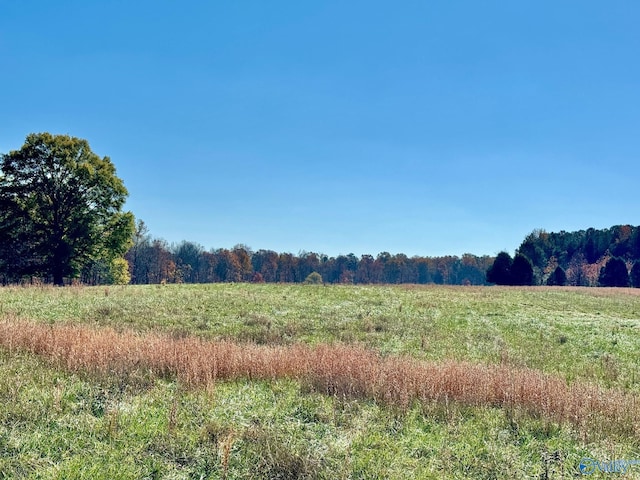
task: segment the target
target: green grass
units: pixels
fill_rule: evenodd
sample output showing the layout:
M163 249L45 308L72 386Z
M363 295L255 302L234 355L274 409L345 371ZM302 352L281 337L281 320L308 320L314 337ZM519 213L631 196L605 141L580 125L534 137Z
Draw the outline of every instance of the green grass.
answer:
M372 402L320 395L292 381L256 382L239 381L220 382L208 391L185 389L169 379L154 379L137 383L114 377L101 378L58 370L37 357L0 351L0 478L332 478L546 478L572 478L582 457L604 460L640 458L640 440L610 433L592 432L507 409L456 405L443 401L399 411ZM587 382L640 394L640 296L633 290L576 289L329 286L219 284L90 288L0 288L0 313L4 318L20 317L38 321L86 323L262 343L327 342L358 343L380 351L431 360L450 358L530 367L561 375L571 382ZM625 478L640 478L640 464L625 474ZM611 474L597 473L586 478L610 478Z
M214 338L227 338L261 343L324 342L357 342L387 353L406 354L425 359L455 358L489 362L506 362L563 375L570 379L585 380L640 392L640 341L640 297L635 290L513 288L389 287L215 284L211 285L137 286L102 288L13 288L0 290L0 313L49 322L84 322L146 330L163 330Z

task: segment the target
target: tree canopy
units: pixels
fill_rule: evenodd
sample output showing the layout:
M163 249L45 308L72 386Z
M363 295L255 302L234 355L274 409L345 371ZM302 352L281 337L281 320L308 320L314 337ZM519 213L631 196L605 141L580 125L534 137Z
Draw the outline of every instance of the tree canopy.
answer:
M534 284L543 284L557 281L552 277L556 268L560 267L565 273L567 285L590 286L600 285L600 273L611 258L617 257L627 264L632 265L640 259L640 226L624 225L616 225L606 229L589 229L570 232L563 231L557 232L549 232L539 229L534 230L524 240L516 252L527 257L532 263L534 275ZM605 277L605 283L610 282Z
M132 213L121 211L128 193L121 179L117 177L115 167L108 157L100 157L92 152L87 141L70 136L40 133L28 135L22 149L0 155L0 268L6 279L17 279L26 275L42 276L59 285L67 278L77 278L81 271L97 263L112 265L115 259L124 255L130 245L134 227Z

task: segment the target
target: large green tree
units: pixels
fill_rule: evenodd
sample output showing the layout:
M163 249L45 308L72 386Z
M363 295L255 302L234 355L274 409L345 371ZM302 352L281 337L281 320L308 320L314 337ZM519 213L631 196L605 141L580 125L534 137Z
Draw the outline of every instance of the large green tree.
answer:
M17 278L23 275L43 275L60 286L66 278L77 278L82 270L93 262L110 262L124 254L130 245L134 227L133 214L121 211L128 193L121 179L117 177L115 167L108 157L100 157L92 152L87 141L70 136L41 133L28 135L22 148L0 156L0 240L2 244L0 266L8 278Z

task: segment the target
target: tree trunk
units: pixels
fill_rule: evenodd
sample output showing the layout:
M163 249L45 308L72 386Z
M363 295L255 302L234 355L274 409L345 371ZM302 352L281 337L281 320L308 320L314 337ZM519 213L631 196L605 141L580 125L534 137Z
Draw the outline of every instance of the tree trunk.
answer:
M54 248L54 254L51 260L51 273L53 277L53 281L54 285L59 286L64 286L64 274L66 269L65 266L68 261L65 254L65 250L63 242L60 240Z
M53 282L55 286L64 286L64 277L62 272L60 268L55 268L53 272Z

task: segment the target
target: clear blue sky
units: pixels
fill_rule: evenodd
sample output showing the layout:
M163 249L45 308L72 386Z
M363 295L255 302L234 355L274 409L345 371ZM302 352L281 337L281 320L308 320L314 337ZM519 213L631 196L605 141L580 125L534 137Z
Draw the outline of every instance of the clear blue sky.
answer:
M19 148L28 133L46 131L86 138L97 155L110 156L130 193L127 208L146 222L153 236L172 242L188 239L209 249L242 244L284 252L314 251L328 254L402 252L409 255L494 254L503 249L512 252L534 227L552 231L603 228L622 223L640 224L640 2L634 1L362 1L154 1L25 0L0 3L0 153Z

